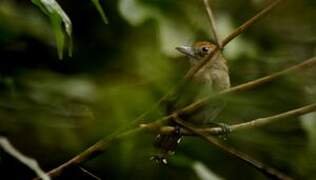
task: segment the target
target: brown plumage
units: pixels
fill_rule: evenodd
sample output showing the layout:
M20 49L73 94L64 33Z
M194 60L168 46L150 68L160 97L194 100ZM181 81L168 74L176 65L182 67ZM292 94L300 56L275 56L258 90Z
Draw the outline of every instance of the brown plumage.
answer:
M194 75L193 82L199 85L199 89L195 97L198 98L211 94L215 92L224 90L230 87L229 70L225 59L219 51L211 59L211 60ZM153 156L152 159L156 161L165 164L167 163L167 158L173 153L180 141L182 137L176 125L176 132L171 135L164 135L160 134L156 136L155 142L155 146L161 150L160 154ZM216 47L213 43L206 41L199 41L190 46L183 46L175 48L180 52L184 54L189 58L191 66L195 66L205 59L208 55L214 51ZM225 103L222 101L217 102L211 102L206 106L202 108L196 113L192 116L186 118L185 120L190 122L194 124L200 125L207 124L214 120L223 108Z
M197 81L202 83L205 85L210 86L210 90L215 91L220 91L229 88L230 86L229 72L226 60L222 55L221 53L216 53L212 59L202 68L196 73L194 77L194 81ZM216 46L212 43L207 41L197 41L192 47L190 46L182 46L177 48L177 50L183 53L188 56L191 64L193 66L197 65L200 61L204 60L211 52L215 50Z

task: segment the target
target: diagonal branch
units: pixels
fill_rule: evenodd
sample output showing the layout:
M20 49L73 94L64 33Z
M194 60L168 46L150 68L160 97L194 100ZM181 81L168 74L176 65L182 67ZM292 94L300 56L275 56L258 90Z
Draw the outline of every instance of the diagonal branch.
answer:
M197 101L189 105L178 111L179 114L185 114L190 113L196 110L207 103L209 100L215 97L236 92L248 90L261 85L267 82L269 82L286 74L292 73L294 72L302 69L311 67L316 64L316 57L312 57L312 58L306 60L299 64L295 65L283 70L261 78L230 88L212 96L208 96Z
M219 50L219 46L216 46L214 50L199 63L198 64L191 67L191 69L189 69L189 71L185 74L184 79L187 80L191 80L198 71L203 67L210 61L217 56L215 55L219 53L220 53Z
M283 0L277 0L273 1L267 6L257 14L253 17L237 28L220 43L218 43L222 45L221 46L217 46L212 53L211 53L198 64L190 69L185 76L185 79L192 79L192 78L195 74L197 72L203 67L210 61L211 61L213 57L219 50L224 48L228 43L239 35L247 29L256 22L262 17L272 10L275 6L281 2Z
M230 132L232 132L249 129L260 127L280 120L283 119L291 117L295 117L316 111L316 103L313 103L299 108L288 111L275 115L262 118L255 119L244 123L235 124L229 126ZM175 129L173 126L161 126L161 125L154 122L153 123L145 124L141 124L141 127L144 128L152 130L157 131L162 134L170 134L174 133ZM204 133L210 135L219 135L225 133L221 127L213 127L209 128L194 128L201 133ZM191 132L185 129L181 129L181 134L190 136L194 134Z
M256 22L258 21L258 19L262 17L272 10L275 6L281 2L283 0L274 0L276 1L272 1L268 6L263 9L257 14L247 21L237 28L229 35L223 40L222 45L221 47L224 48L228 43L239 35L246 30L252 25Z
M180 81L175 87L171 89L163 96L151 107L136 118L135 120L123 127L114 132L113 135L114 136L119 133L126 129L126 127L129 127L138 123L142 120L151 112L158 107L161 103L165 101L181 88L184 84L186 79L187 80L192 78L194 74L191 75L191 77L187 77L185 76L184 80ZM207 11L211 27L212 33L216 42L217 46L221 47L221 42L219 39L219 37L217 31L215 20L211 7L208 1L209 0L203 0L206 10ZM215 53L217 50L213 52ZM211 58L214 54L211 56L210 56Z
M216 43L220 48L221 46L221 42L218 35L215 20L212 9L209 3L209 0L203 0L206 10L208 14L209 19L212 32L213 35Z
M211 7L207 0L203 0L208 14L209 15L209 19L214 37L217 43L217 45L213 52L206 57L201 63L196 66L193 66L187 73L184 77L184 80L180 82L177 86L173 88L166 94L158 100L155 104L133 121L132 121L125 126L114 132L111 136L115 137L118 134L125 130L129 127L138 123L142 120L151 112L155 109L163 102L169 98L175 92L182 87L186 80L190 80L195 74L195 73L211 60L217 57L218 53L222 53L218 51L222 48L230 41L240 34L254 23L261 17L270 11L273 7L277 5L281 0L278 0L272 3L265 8L261 11L255 16L235 30L235 31L226 38L224 40L221 44L218 37L216 28L214 15L213 15Z
M86 169L82 167L79 167L80 170L86 174L94 179L99 180L100 180L102 179L92 173Z
M316 103L314 103L312 104L288 111L283 113L268 117L262 118L257 119L252 121L239 124L238 124L231 126L231 130L233 131L237 131L247 129L254 128L266 125L272 122L282 119L294 116L298 116L312 112L316 111Z
M227 153L245 162L254 167L259 171L265 175L270 178L284 180L289 180L294 179L273 168L267 165L266 165L244 153L237 150L224 144L217 139L197 130L189 125L188 125L181 120L181 119L176 116L175 115L173 120L175 121L175 122L194 134L198 136L206 141L210 144L212 144L216 146Z
M132 134L134 134L144 129L140 128L135 128L133 129L125 132L118 135L114 137L108 138L108 137L101 139L97 142L85 150L59 166L47 172L47 175L51 177L57 177L61 175L64 171L72 167L80 165L80 163L93 158L104 152L104 151L115 142L119 142L126 137L127 137ZM32 180L38 180L41 179L37 177Z
M122 139L122 138L126 137L131 134L136 133L147 128L139 127L117 135L113 136L99 140L98 142L91 146L87 149L66 162L48 172L48 175L52 177L60 175L67 168L72 166L77 165L98 155L105 151L111 144ZM218 94L219 96L235 92L247 90L258 86L271 81L283 75L297 71L304 68L311 67L316 64L316 57L313 57L299 64L290 67L284 70L262 78L242 84L231 88ZM176 112L176 113L183 114L190 113L195 110L207 103L207 101L216 96L210 96L197 101ZM158 123L162 123L172 119L175 113L164 117L156 121Z

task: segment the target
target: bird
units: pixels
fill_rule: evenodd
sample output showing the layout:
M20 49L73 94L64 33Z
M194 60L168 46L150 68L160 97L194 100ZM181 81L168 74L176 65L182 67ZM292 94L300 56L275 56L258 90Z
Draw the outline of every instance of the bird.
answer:
M208 41L198 41L189 46L184 46L176 47L176 50L188 57L191 67L196 66L202 61L206 58L212 53L214 53L213 57L201 68L195 73L191 81L191 83L195 84L194 98L198 99L204 96L224 90L230 88L230 83L229 70L226 59L224 57L221 52L215 53L213 52L217 49L215 43ZM174 154L176 148L181 141L182 140L182 136L180 132L180 127L172 122L170 122L167 124L175 127L175 131L171 135L158 134L154 141L154 146L160 150L158 154L151 156L151 160L152 160L158 163L167 164L170 156ZM220 100L215 102L211 102L205 106L201 108L191 116L185 118L184 120L189 122L195 125L206 125L212 122L223 109L226 103ZM181 94L177 99L182 99ZM226 126L219 125L223 128ZM182 88L181 91L182 91L186 88Z

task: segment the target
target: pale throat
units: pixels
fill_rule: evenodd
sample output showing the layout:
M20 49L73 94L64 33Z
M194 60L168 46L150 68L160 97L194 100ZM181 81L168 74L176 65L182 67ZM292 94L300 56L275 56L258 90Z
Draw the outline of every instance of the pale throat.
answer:
M210 61L195 74L194 79L196 81L204 84L210 87L214 90L223 90L229 88L230 86L229 71L226 62L225 58L220 54L216 54ZM192 66L198 65L201 61L205 60L203 59L199 60L191 58L190 57L190 62Z

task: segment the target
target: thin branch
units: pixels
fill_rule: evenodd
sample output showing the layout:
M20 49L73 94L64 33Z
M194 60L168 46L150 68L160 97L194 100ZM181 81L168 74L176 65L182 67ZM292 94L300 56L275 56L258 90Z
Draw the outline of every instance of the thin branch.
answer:
M262 118L255 119L244 123L241 123L228 126L230 130L230 132L233 132L242 130L255 128L267 125L268 124L275 122L279 120L291 117L295 117L316 111L316 103L311 103L313 104L308 105L295 109L275 115ZM175 129L173 126L161 126L161 125L154 122L153 123L145 124L141 124L140 127L156 131L163 134L170 134L174 133ZM219 135L225 133L222 128L218 127L212 127L210 128L194 128L201 133L204 133L210 135ZM181 129L181 134L190 136L193 135L191 132L185 129Z
M99 180L100 180L102 179L90 172L86 169L80 166L79 169L85 173L90 176L94 179Z
M182 86L185 81L188 80L192 79L196 72L199 70L206 64L214 58L216 58L218 54L216 53L222 53L218 51L223 48L230 41L240 34L246 29L248 28L254 23L261 17L270 11L273 7L277 5L281 0L278 0L272 3L265 8L261 11L254 17L242 25L227 37L225 38L223 42L220 42L218 37L216 28L214 15L213 15L211 7L208 2L208 0L203 0L209 17L209 19L214 37L218 45L216 47L212 53L207 56L202 62L197 65L192 67L186 74L184 77L184 81L182 81L174 88L170 90L167 94L162 97L149 109L136 118L134 121L132 121L122 128L114 132L111 136L115 137L118 134L127 129L125 128L136 124L142 120L151 112L155 109L163 102L167 99Z
M77 165L87 160L92 158L105 151L112 143L121 139L122 138L145 129L147 129L143 127L138 127L131 130L121 134L102 139L84 151L74 157L68 161L57 167L48 172L48 175L52 177L60 175L65 169L74 165ZM304 68L311 67L316 64L316 57L313 57L297 65L291 66L291 67L277 73L252 81L231 88L225 91L218 94L219 95L224 95L230 93L246 90L256 87L265 83L273 80L281 76ZM216 96L210 96L197 101L176 112L176 113L183 114L190 113L200 107L207 103L208 100ZM157 122L161 123L165 122L169 120L173 117L174 113L164 117L156 121Z
M191 113L207 103L210 99L223 95L228 94L235 92L244 91L261 85L267 82L269 82L286 74L292 73L299 70L306 68L309 68L316 64L316 57L312 57L312 58L306 60L299 64L295 65L283 70L261 78L236 86L220 92L220 93L210 96L208 96L197 101L189 105L178 111L179 115L184 114Z
M123 138L127 137L132 134L134 134L144 129L142 128L137 128L130 130L120 134L115 137L107 137L100 140L85 150L66 162L48 172L47 175L51 177L55 177L59 176L63 172L71 167L77 166L81 163L89 159L91 159L97 156L105 151L112 143L121 141ZM37 178L34 178L34 180L39 180L38 176Z
M199 63L196 65L192 66L189 70L185 75L184 78L186 80L191 80L198 71L203 67L210 61L214 58L215 58L219 55L217 54L222 52L219 51L219 46L216 46L214 50L208 55Z
M224 144L217 139L201 132L183 122L178 116L174 116L174 121L178 124L195 134L209 143L214 145L233 156L245 162L254 167L259 171L265 175L270 178L284 180L290 180L294 178L292 178L275 169L260 162L246 154Z
M220 47L221 47L221 42L218 35L215 20L212 9L209 3L209 0L203 0L206 10L208 14L210 24L213 36L217 45Z
M151 112L155 109L163 102L173 95L174 92L178 92L176 91L181 88L185 81L192 78L194 74L188 76L191 76L189 77L185 76L184 80L178 83L179 84L170 90L163 96L151 107L146 111L140 115L133 121L125 126L116 131L112 134L114 136L119 133L127 127L134 125L142 120ZM217 46L221 47L221 42L219 39L219 37L217 31L215 20L211 7L208 1L209 0L203 0L204 2L205 7L208 14L209 19L211 27L212 33L216 42ZM217 50L213 52L215 53Z
M272 10L276 5L282 1L283 0L277 0L273 1L267 6L253 17L237 28L220 43L218 43L222 45L221 46L217 46L212 53L211 53L198 64L195 66L194 66L186 73L185 78L186 79L192 79L192 78L195 74L197 72L203 67L210 61L211 61L219 50L224 48L228 43L239 35L247 29L256 22L262 17Z
M178 85L170 90L163 96L151 107L146 111L140 115L133 121L125 126L116 131L112 134L114 136L119 133L127 127L134 125L142 120L151 112L155 109L163 102L173 95L174 92L178 92L176 91L184 84L185 80L188 80L192 78L196 72L195 70L193 73L189 73L189 71L185 76L184 80L178 83ZM208 1L209 0L203 0L204 2L205 7L208 14L209 19L213 36L214 36L214 38L218 47L221 47L221 42L219 39L219 37L217 31L215 20L211 7ZM215 50L213 55L209 56L211 57L215 54L217 50Z
M298 116L312 112L316 111L316 103L314 103L312 104L288 111L283 113L268 117L262 118L257 119L249 122L233 125L231 128L232 131L237 131L247 129L254 128L258 127L263 126L272 122L282 119L294 116Z
M151 107L141 114L136 118L123 126L116 130L111 134L107 137L109 139L114 138L125 131L128 131L129 128L133 126L138 124L139 122L143 120L154 110L159 107L159 105L165 101L170 97L172 96L174 92L175 92L179 89L180 89L183 84L183 82L180 82L179 84L171 89L163 96L151 106Z
M26 156L17 150L8 140L8 139L2 136L0 136L0 147L2 147L4 151L5 151L12 156L22 163L28 167L33 171L43 180L50 180L50 177L47 175L45 173L40 167L37 162L37 161L31 158Z
M256 22L258 21L258 19L262 17L272 10L275 6L281 2L283 0L273 0L268 6L263 9L258 13L250 19L237 28L229 35L222 41L222 46L220 47L224 48L228 43L239 35L246 30L252 25Z

